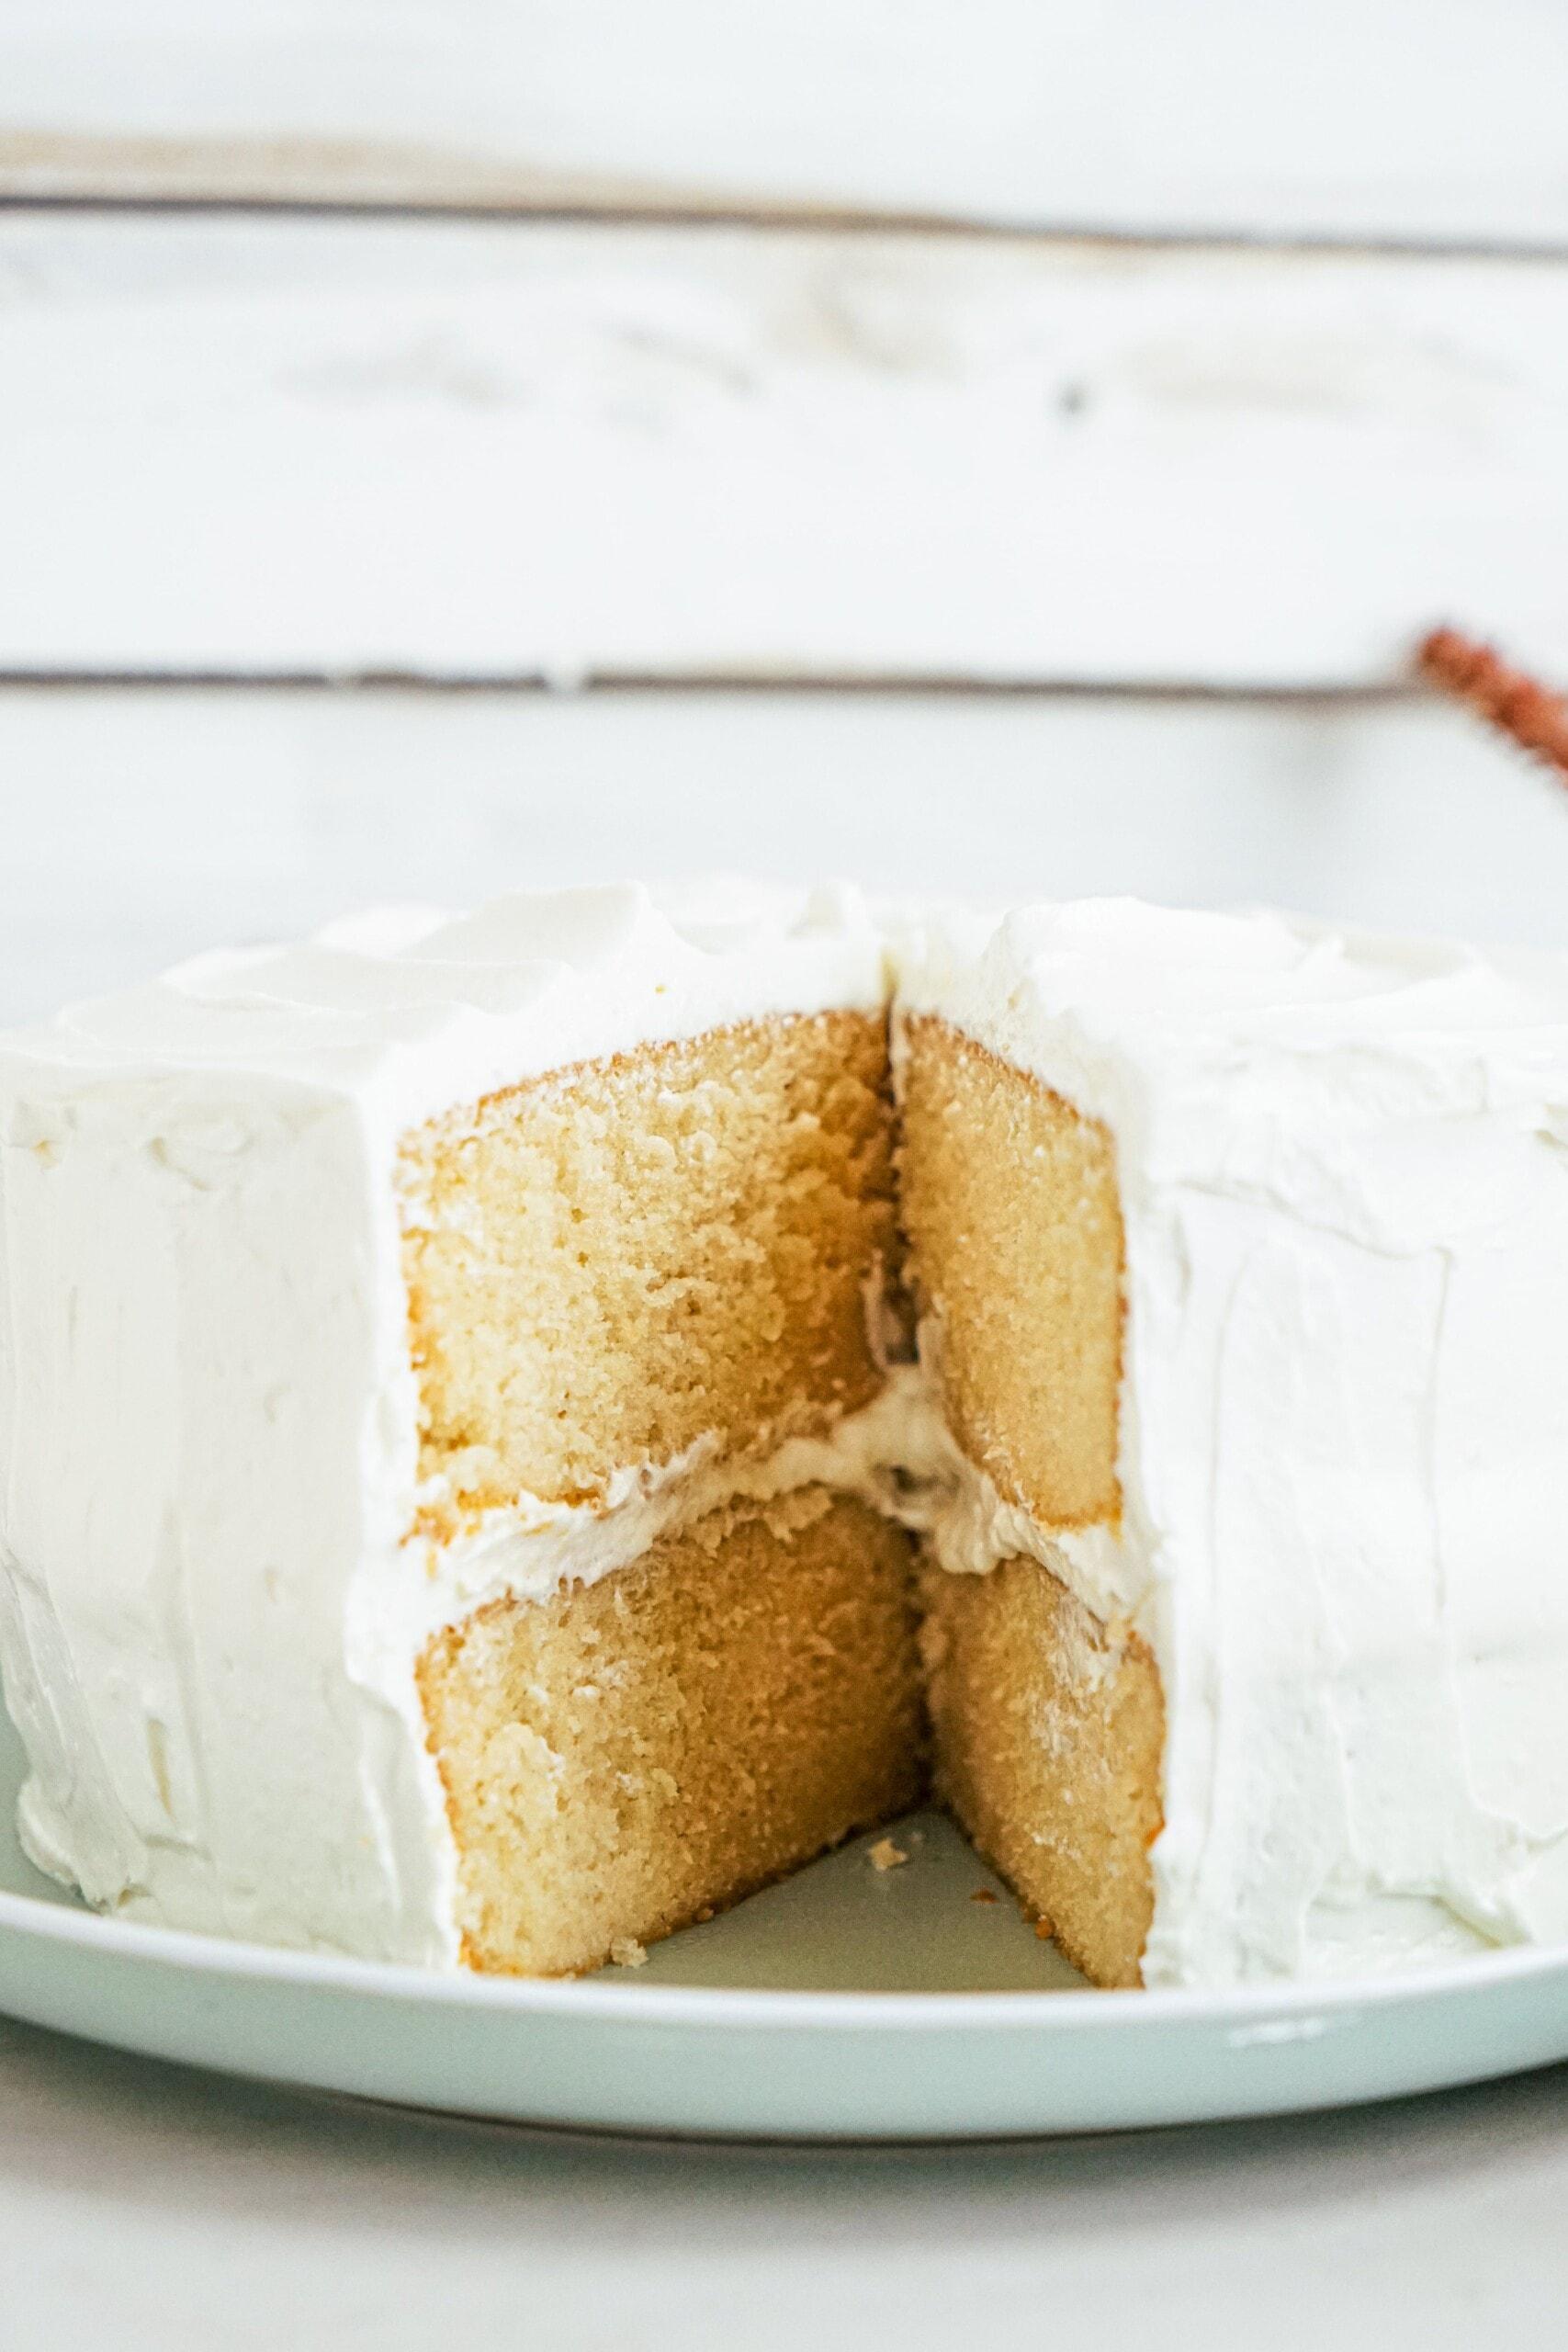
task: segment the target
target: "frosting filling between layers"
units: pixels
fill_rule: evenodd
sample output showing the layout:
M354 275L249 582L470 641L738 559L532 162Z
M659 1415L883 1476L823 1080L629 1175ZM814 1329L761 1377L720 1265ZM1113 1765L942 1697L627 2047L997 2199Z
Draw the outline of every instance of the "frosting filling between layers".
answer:
M403 1723L422 1788L427 1838L442 1855L442 1884L451 1887L456 1869L440 1778L429 1751L413 1668L430 1638L502 1598L543 1602L568 1587L590 1586L640 1559L658 1540L737 1501L765 1501L813 1486L854 1497L921 1537L929 1558L950 1573L980 1576L1021 1554L1049 1568L1105 1625L1130 1625L1145 1595L1130 1549L1107 1530L1045 1532L1022 1508L1009 1502L953 1442L927 1369L916 1362L890 1364L878 1398L818 1436L797 1436L758 1454L725 1454L706 1438L671 1462L616 1471L603 1502L566 1504L528 1497L481 1514L463 1533L443 1540L415 1532L400 1545L396 1563L362 1569L346 1597L344 1657L355 1686Z
M913 1367L896 1373L874 1404L841 1419L823 1435L795 1436L757 1455L725 1453L707 1437L669 1464L620 1468L602 1502L566 1504L528 1497L486 1512L465 1532L446 1541L412 1533L392 1560L362 1566L347 1593L344 1616L346 1672L358 1689L404 1727L415 1802L423 1810L421 1846L439 1853L441 1887L433 1926L451 1959L457 1951L452 1897L457 1864L440 1777L430 1749L414 1669L430 1638L501 1598L544 1602L567 1587L587 1587L640 1560L657 1541L736 1501L768 1501L814 1485L853 1496L891 1515L910 1420L925 1423Z

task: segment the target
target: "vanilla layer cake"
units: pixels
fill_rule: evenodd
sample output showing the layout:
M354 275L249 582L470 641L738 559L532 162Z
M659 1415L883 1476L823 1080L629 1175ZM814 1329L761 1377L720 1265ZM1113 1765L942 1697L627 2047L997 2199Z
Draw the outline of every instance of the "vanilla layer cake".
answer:
M1568 1933L1568 985L1560 967L1337 935L1275 917L1178 916L1122 903L878 922L854 895L725 886L514 897L464 919L396 912L334 927L304 947L212 957L8 1041L0 1060L5 1286L0 1664L30 1761L21 1826L34 1858L107 1908L254 1939L531 1974L586 1970L716 1908L934 1788L1092 1980L1112 1986L1326 1973Z

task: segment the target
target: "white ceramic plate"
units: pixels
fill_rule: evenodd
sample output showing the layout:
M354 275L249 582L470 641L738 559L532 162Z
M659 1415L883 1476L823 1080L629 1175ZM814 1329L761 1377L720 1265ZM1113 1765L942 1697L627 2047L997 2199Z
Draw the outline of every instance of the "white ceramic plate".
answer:
M908 1862L879 1872L865 1838L719 1919L655 1947L645 1967L559 1984L479 1979L244 1946L95 1917L29 1868L11 1828L20 1760L14 1732L0 1712L0 2008L40 2024L164 2058L400 2103L525 2121L650 2132L822 2139L948 2139L1118 2129L1364 2101L1502 2074L1568 2057L1568 1951L1513 1954L1403 1979L1280 1992L1109 1994L1089 1991L1028 1927L996 1882L940 1815L918 1815L893 1834Z

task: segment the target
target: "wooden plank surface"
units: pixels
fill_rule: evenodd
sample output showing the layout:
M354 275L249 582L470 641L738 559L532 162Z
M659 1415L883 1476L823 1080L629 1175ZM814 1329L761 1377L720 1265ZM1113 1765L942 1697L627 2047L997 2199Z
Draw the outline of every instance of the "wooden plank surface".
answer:
M666 0L657 8L611 0L8 0L0 31L0 187L17 193L468 204L756 208L941 217L1027 227L1552 243L1568 243L1568 175L1562 171L1562 98L1568 83L1568 15L1550 0L1321 0L1309 10L1222 0Z
M1561 667L1568 640L1568 265L1109 247L1046 242L595 226L12 215L0 228L0 669L39 671L928 678L1344 686L1394 680L1416 633L1443 616L1501 632L1525 658Z
M1568 900L1568 798L1458 715L1434 706L1204 704L1156 697L440 692L11 688L0 692L0 923L6 989L0 1023L32 1016L217 944L296 933L350 906L389 898L461 904L501 888L721 868L809 878L849 873L875 889L997 899L1130 890L1174 903L1267 899L1362 922L1562 945Z

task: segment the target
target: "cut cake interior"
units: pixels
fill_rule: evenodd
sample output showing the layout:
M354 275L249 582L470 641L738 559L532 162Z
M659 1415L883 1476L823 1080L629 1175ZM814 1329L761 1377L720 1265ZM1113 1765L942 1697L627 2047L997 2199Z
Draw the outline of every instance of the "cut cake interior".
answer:
M972 1464L1046 1532L1116 1521L1122 1249L1113 1154L1105 1131L938 1019L906 1027L898 1206L886 1023L845 1012L752 1022L535 1080L419 1130L403 1149L412 1335L423 1400L423 1467L445 1497L446 1530L526 1498L599 1506L628 1464L678 1464L690 1450L761 1461L794 1434L825 1430L873 1403L886 1377L869 1340L906 1231L923 1341L951 1431ZM1134 1984L1153 1903L1146 1851L1159 1826L1160 1684L1138 1639L1099 1623L1039 1559L1015 1559L987 1577L912 1572L910 1538L866 1503L812 1484L769 1500L728 1504L660 1539L631 1566L547 1600L500 1600L431 1639L417 1675L458 1854L460 1934L472 1965L533 1973L580 1970L702 1916L913 1801L925 1776L916 1601L921 1602L936 1787L979 1846L1096 1982Z
M765 1504L719 1510L659 1541L634 1565L546 1601L498 1600L430 1644L418 1668L461 1861L458 1911L465 1959L479 1968L544 1974L572 1973L704 1917L866 1826L907 1808L919 1795L920 1731L907 1535L860 1502L810 1486Z
M886 1018L841 1012L751 1022L541 1077L422 1129L404 1148L412 1341L422 1390L422 1472L441 1474L461 1502L482 1509L529 1494L564 1502L604 1495L615 1469L633 1462L671 1463L700 1440L745 1450L869 1402L882 1378L866 1339L865 1286L889 1263L896 1236Z
M457 1515L536 1497L568 1504L603 1499L626 1464L673 1465L692 1449L755 1457L871 1402L884 1380L868 1339L867 1299L883 1285L895 1249L891 1111L886 1018L847 1012L751 1022L539 1079L422 1131L404 1148L410 1315L423 1404L423 1469L444 1474ZM469 1961L491 1969L557 1973L597 1965L617 1946L667 1933L908 1804L919 1789L919 1709L908 1536L861 1504L811 1485L771 1502L713 1510L606 1579L541 1602L501 1600L430 1642L418 1676L459 1857L459 1923Z
M1122 1238L1113 1145L1104 1128L945 1022L922 1016L903 1024L901 1203L923 1355L946 1421L965 1455L1006 1500L1026 1510L1042 1533L1118 1524L1122 1504L1117 1472L1122 1307ZM1102 1985L1135 1985L1155 1900L1147 1851L1159 1829L1163 1712L1159 1677L1146 1645L1128 1629L1101 1626L1043 1560L1016 1556L983 1577L929 1571L922 1580L938 1793L1077 1964Z

